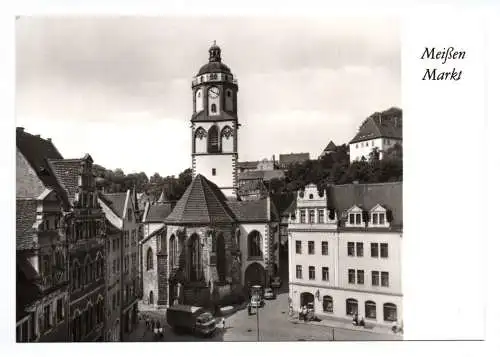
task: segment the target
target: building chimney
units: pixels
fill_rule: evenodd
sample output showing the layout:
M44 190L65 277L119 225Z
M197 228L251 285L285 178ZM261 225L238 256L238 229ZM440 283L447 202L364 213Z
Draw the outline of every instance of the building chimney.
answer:
M16 133L17 132L23 133L25 128L23 127L17 127L16 129Z
M51 138L49 138L45 139L49 142L52 142Z
M38 135L35 135L35 137L40 138L40 134L36 134Z

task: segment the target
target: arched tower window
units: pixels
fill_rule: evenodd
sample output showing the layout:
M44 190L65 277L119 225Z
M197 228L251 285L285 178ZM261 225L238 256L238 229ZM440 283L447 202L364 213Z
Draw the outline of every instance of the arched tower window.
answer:
M161 244L160 248L162 253L165 254L167 253L167 241L166 232L163 232L161 235L160 246Z
M217 111L217 107L215 103L212 103L210 109L211 107L211 113L216 113Z
M201 246L199 237L197 234L193 234L190 238L189 243L189 253L190 281L198 281L201 277Z
M177 249L177 245L176 238L174 234L172 234L169 240L169 257L170 267L172 268L177 264L175 264L177 257L178 254Z
M257 231L252 231L248 236L248 256L252 258L262 258L262 252L261 245L262 239L261 234Z
M146 269L148 271L153 269L153 253L151 248L148 248L147 253L146 266L147 264Z
M207 149L208 153L216 153L220 152L219 141L218 129L216 125L214 125L209 129L208 134L208 147Z

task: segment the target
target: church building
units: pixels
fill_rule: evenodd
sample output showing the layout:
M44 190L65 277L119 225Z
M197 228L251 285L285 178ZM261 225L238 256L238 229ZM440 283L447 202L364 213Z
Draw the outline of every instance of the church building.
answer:
M149 213L145 213L145 233L142 241L143 301L150 304L168 306L176 302L195 305L208 305L215 303L233 302L244 297L247 287L257 284L267 287L271 278L278 273L279 214L272 200L268 197L251 201L241 201L237 196L238 127L237 100L238 84L231 71L221 60L221 50L215 43L209 50L209 62L201 67L192 83L193 103L193 114L191 118L193 181L173 209L162 210L161 224L157 217L153 223Z

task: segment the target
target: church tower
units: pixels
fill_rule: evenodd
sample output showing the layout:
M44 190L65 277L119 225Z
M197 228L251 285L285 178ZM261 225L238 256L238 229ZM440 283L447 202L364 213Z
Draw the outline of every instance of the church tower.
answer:
M191 119L192 137L192 164L193 178L198 174L205 176L208 180L213 181L227 197L236 197L237 185L237 170L236 166L238 158L237 133L239 128L237 113L237 99L238 85L229 67L221 62L221 50L215 42L209 49L209 62L202 66L192 82L193 106L193 114Z

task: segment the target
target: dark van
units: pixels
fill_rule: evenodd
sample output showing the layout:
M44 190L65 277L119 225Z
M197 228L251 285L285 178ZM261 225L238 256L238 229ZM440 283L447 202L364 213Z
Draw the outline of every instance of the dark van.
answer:
M166 314L168 325L175 331L185 331L192 334L207 336L213 334L216 328L216 320L212 314L201 307L177 304L168 308Z

